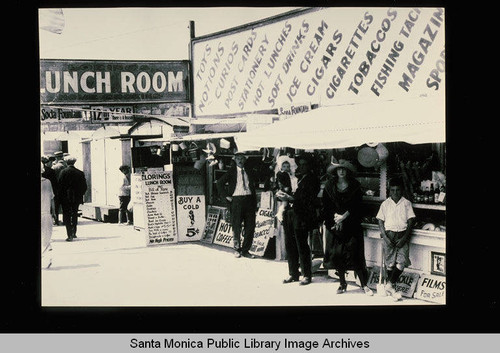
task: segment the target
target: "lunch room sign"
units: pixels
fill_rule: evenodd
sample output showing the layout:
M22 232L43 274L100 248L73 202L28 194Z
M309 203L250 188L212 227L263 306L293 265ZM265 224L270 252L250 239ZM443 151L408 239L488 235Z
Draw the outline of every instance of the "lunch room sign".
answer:
M157 102L189 102L189 61L100 61L78 60L52 60L42 59L40 63L40 98L42 104L55 103L115 103L119 102L134 103Z

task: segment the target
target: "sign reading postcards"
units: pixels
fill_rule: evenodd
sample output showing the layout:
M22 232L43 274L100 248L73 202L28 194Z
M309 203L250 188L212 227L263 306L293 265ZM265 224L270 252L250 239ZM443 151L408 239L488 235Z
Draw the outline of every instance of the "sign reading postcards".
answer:
M443 8L355 8L330 7L301 10L233 29L220 34L193 39L192 48L194 117L278 110L282 107L315 104L325 106L369 101L378 99L389 100L432 94L439 90L444 92L445 56L445 16Z
M179 241L198 241L202 238L205 219L205 195L197 195L189 196L177 196L176 200L177 206L177 217L178 237Z

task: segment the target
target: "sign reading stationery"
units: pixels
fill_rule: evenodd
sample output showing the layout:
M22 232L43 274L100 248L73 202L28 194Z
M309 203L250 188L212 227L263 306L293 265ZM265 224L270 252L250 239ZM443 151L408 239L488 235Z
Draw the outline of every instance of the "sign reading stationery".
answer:
M200 240L203 234L202 231L205 220L205 195L194 195L190 196L186 195L187 196L177 196L177 211L178 233L179 241L196 241Z
M142 190L145 212L144 211L145 228L147 239L147 245L159 245L167 243L173 243L178 242L176 226L176 214L174 202L175 198L172 180L172 169L163 171L152 171L144 172L141 176Z
M443 91L445 83L445 14L443 8L382 8L327 7L306 9L285 14L225 31L212 36L200 37L192 40L194 116L204 116L255 112L309 104L332 105L353 103L379 99L387 100L432 93L438 90Z

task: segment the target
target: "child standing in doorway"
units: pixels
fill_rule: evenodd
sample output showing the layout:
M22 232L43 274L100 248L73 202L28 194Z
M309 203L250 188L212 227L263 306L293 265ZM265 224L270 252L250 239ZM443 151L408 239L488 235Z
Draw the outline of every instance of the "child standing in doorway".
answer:
M382 203L376 216L383 241L383 247L385 251L385 256L388 278L388 282L385 288L386 292L395 300L400 300L402 296L401 293L395 290L395 285L403 272L405 267L408 267L411 263L409 256L409 246L412 228L415 220L415 215L410 201L403 197L403 184L402 180L398 178L390 179L389 188L389 197Z

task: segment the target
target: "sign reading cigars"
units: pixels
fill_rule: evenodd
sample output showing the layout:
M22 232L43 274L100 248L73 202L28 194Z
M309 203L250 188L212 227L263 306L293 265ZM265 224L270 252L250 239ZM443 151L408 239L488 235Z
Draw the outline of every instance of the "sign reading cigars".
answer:
M285 106L299 106L305 104L317 104L321 106L362 102L378 99L384 100L435 93L444 90L445 53L444 32L444 8L314 8L214 35L192 40L194 115L198 117L272 110Z
M159 102L189 102L189 61L123 61L79 60L55 60L41 59L40 64L40 95L41 103L76 103L74 104L121 102L132 103Z

